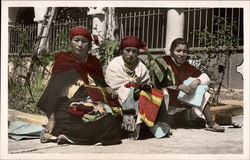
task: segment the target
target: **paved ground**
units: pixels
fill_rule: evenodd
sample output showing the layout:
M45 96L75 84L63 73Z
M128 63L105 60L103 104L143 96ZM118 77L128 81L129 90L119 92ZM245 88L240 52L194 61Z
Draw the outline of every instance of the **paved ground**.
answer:
M28 154L34 155L38 153L41 154L50 154L48 157L44 156L44 159L52 156L55 154L60 154L53 158L61 157L62 159L67 158L72 158L73 154L71 153L80 154L88 154L81 158L91 157L100 157L96 159L105 159L104 157L106 156L117 159L137 159L140 157L144 159L150 158L156 159L156 157L166 159L172 156L174 159L173 154L183 154L188 154L183 157L178 157L181 159L186 159L190 156L194 156L206 154L213 156L211 159L222 158L229 155L229 159L250 159L243 156L243 134L244 126L241 128L233 128L229 126L225 126L226 130L225 133L219 133L206 131L203 129L185 129L181 128L172 130L173 134L171 137L159 139L151 138L143 140L139 140L135 141L127 139L122 140L122 144L118 145L110 146L91 146L69 145L58 145L53 143L41 144L38 139L32 140L15 141L11 139L8 140L8 151L10 155L20 156ZM233 117L233 121L240 123L243 123L243 116L242 115ZM70 154L69 157L60 155L62 154ZM96 154L94 156L90 154ZM75 157L72 159L76 159Z

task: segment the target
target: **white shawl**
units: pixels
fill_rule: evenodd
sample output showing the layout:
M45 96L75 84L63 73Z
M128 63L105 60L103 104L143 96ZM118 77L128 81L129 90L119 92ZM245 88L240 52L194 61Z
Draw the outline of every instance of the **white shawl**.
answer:
M150 83L150 79L149 72L144 64L140 61L139 62L135 69L136 78L132 78L126 73L123 58L122 60L122 56L121 56L114 58L109 64L106 70L106 74L105 78L108 85L118 93L119 97L119 102L122 104L127 98L131 89L125 87L123 86L127 83L140 84L144 83L143 84L147 83L148 84Z

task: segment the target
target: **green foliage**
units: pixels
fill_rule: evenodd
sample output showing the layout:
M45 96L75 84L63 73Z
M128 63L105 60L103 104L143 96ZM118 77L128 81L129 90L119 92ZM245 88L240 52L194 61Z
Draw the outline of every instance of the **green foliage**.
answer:
M107 65L114 57L118 56L119 52L119 42L117 41L107 40L103 40L102 42L97 49L99 53L100 58L100 62L104 65Z
M34 96L33 95L33 100L28 91L26 84L16 80L16 78L14 81L9 79L9 85L8 83L9 90L9 94L8 98L9 108L14 109L25 112L32 113L42 114L42 113L36 106L36 104L41 95L42 92L45 87L45 85L41 82L43 82L43 78L40 73L40 75L37 76L34 83L32 84L31 89Z
M70 41L66 32L64 31L59 32L56 36L56 37L50 44L50 48L53 48L55 52L62 51L67 51L71 50L71 46Z
M45 67L46 67L51 64L52 61L53 63L54 59L54 54L49 53L49 52L44 51L39 54L41 55L37 55L39 56L34 60L36 65L38 66Z
M35 45L35 42L31 40L29 32L30 31L24 30L21 28L16 28L22 31L20 32L18 32L18 39L22 40L17 42L12 41L10 45L15 46L16 46L16 54L11 58L9 58L9 62L10 60L12 64L14 69L21 68L23 68L23 70L27 70L27 62L23 60L27 54L28 53L32 53Z
M88 9L85 7L86 8L78 7L58 7L58 10L55 19L58 20L68 20L70 19L77 20L81 19L85 14L86 17Z
M219 104L220 89L221 89L223 80L225 75L225 70L228 66L229 59L231 54L236 53L237 47L237 43L239 39L233 34L237 28L237 24L236 21L230 21L226 18L220 17L215 17L214 21L214 25L213 32L208 30L208 28L204 28L201 32L197 31L194 34L196 35L197 39L200 43L201 49L197 51L195 50L190 53L193 53L191 59L193 60L193 64L199 69L203 72L208 74L212 80L210 87L213 92L212 94L211 103L215 105Z
M13 46L15 44L13 43L17 43L17 53L20 55L22 55L26 53L30 53L33 52L33 49L35 45L35 41L31 41L33 40L30 38L29 39L30 34L29 31L25 30L20 31L22 32L18 32L18 39L22 40L20 42L11 42Z
M145 62L146 66L149 70L150 75L152 83L152 85L156 88L163 88L168 86L176 84L175 83L175 81L174 74L171 68L165 61L162 57L154 58L148 50L147 49L146 53L148 57L148 61Z
M9 74L8 81L9 81L8 85L9 97L8 95L9 103L9 108L16 109L20 111L32 113L37 113L41 114L41 113L36 106L36 104L42 93L46 85L46 84L42 83L44 82L44 76L48 75L49 74L45 74L44 70L42 71L42 66L49 64L49 63L50 62L42 60L47 63L45 63L38 61L35 63L40 63L34 68L33 69L33 75L30 81L27 81L25 76L28 71L27 66L27 64L29 60L20 58L24 62L22 65L14 66L17 68L13 68L12 72L10 73Z
M35 47L35 42L30 43L30 38L25 31L20 33L20 36L22 36L22 43L18 43L18 54L13 56L9 56L9 62L12 66L9 71L8 82L8 96L9 108L16 109L20 111L32 113L37 113L41 114L41 111L35 106L42 93L45 87L44 81L44 77L49 75L49 71L45 68L50 65L54 58L54 55L49 53L45 51L41 52L37 57L33 59L34 66L30 68L31 58L31 54L34 53ZM30 71L31 68L31 79L27 79L27 75Z

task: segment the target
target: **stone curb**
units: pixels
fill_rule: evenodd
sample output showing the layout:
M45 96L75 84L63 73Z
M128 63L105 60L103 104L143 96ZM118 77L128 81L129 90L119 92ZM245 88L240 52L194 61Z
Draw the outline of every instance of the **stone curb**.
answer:
M231 118L234 116L243 115L243 105L242 101L229 100L222 102L226 105L220 106L211 106L211 110L213 118L215 119L217 123L222 124L231 124ZM9 109L8 112L8 120L11 121L17 121L17 120L29 123L33 123L39 125L46 125L48 121L47 117L42 115L38 115L34 114L26 113L11 109Z
M210 111L211 109L212 116L215 121L219 124L226 125L228 125L232 124L232 117L240 115L243 115L243 105L239 103L238 104L234 103L230 103L232 104L227 104L219 106L211 106Z
M16 110L10 109L8 109L8 121L21 121L29 123L33 123L39 125L46 125L48 121L47 117L42 115L38 115L27 113L21 112Z

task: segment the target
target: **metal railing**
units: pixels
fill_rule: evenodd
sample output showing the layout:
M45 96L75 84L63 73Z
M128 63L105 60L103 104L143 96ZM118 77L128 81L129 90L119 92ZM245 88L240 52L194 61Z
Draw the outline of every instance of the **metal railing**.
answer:
M91 32L92 28L92 19L88 18L90 17L85 17L84 19L80 19L77 21L71 20L67 20L60 22L55 22L53 23L50 31L49 44L48 50L50 53L57 52L61 50L66 48L66 42L68 39L67 35L70 29L75 26L84 26L90 30Z
M166 40L167 16L167 12L168 8L116 8L116 13L118 21L117 26L119 30L119 40L128 35L136 36L143 40L148 46L151 51L164 51ZM244 44L243 37L243 8L188 8L184 10L185 19L184 32L184 38L188 41L191 48L200 49L202 47L197 37L193 32L201 32L206 26L211 33L216 29L214 26L214 17L217 16L222 17L226 17L237 22L237 29L231 31L232 36L236 36L239 39L237 43L238 49L242 49ZM36 40L37 34L37 24L22 26L24 25L14 26L9 26L9 53L18 53L27 51L31 49ZM54 22L52 25L48 46L50 52L55 52L60 50L64 47L64 43L60 42L63 40L62 34L66 34L70 28L77 25L81 25L85 26L91 30L92 26L92 19L88 17L83 18L77 21L69 20L61 22Z
M152 49L153 50L159 50L164 48L165 47L166 25L166 19L165 12L166 14L166 9L160 8L135 8L131 9L123 8L117 8L118 16L119 38L121 39L127 36L134 36L138 37L144 41L148 46L148 48Z
M138 37L147 43L149 49L153 51L163 51L163 48L165 48L166 33L167 23L166 25L167 16L167 12L168 8L118 8L118 26L120 31L119 36L120 39L124 37L129 35ZM230 21L236 20L238 29L234 30L232 25L231 32L232 36L235 36L239 39L237 43L238 49L242 49L243 43L243 8L186 8L188 9L183 9L185 17L184 28L184 38L189 42L189 46L194 49L201 49L201 44L198 38L199 34L193 34L193 33L202 31L206 26L213 34L215 28L214 19L216 16L226 18Z
M13 53L12 54L16 53L20 54L30 52L32 52L34 45L36 41L37 33L37 24L33 24L29 25L20 25L14 26L10 25L9 28L8 33L9 31L9 53Z
M238 49L242 49L244 44L243 37L243 9L241 8L189 8L184 10L185 20L184 38L189 42L190 49L191 48L200 49L203 47L200 42L199 39L200 33L203 29L207 27L207 30L212 33L213 33L217 30L218 32L219 28L213 23L217 23L215 20L216 17L222 17L227 20L228 23L231 22L235 21L237 26L236 30L231 25L230 31L232 36L238 37L237 46ZM198 34L193 34L196 32ZM227 25L226 23L225 21L225 25Z
M33 52L35 47L34 46L37 39L38 24L33 24L31 25L27 25L9 26L9 52L10 54L29 55ZM87 17L83 19L79 19L78 21L69 20L53 22L52 26L50 30L50 34L48 40L48 52L52 53L62 50L60 49L65 49L66 45L67 35L68 31L74 26L84 26L91 30L92 28L92 20L88 17Z

